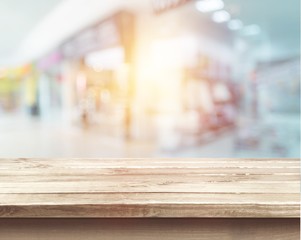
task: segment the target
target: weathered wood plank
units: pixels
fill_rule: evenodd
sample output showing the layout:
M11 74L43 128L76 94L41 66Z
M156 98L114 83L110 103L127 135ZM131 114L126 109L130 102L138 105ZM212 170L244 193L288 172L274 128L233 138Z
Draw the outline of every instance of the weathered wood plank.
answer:
M294 159L161 159L18 159L0 159L0 217L164 217L260 217L280 217L298 217L300 212L299 202L300 180L299 161Z
M300 211L297 205L291 205L279 206L279 204L229 204L225 205L221 204L161 204L124 204L120 205L112 204L94 204L90 205L86 204L62 205L44 205L40 206L34 205L20 205L11 207L7 206L1 206L0 211L1 218L69 218L144 218L199 218L200 216L204 218L254 218L255 214L257 218L296 218L296 214Z
M16 169L12 170L11 168L3 169L0 170L0 176L10 176L15 175L22 176L45 175L57 176L62 175L86 175L87 177L90 175L118 175L122 176L141 175L152 175L156 174L167 175L171 175L171 174L179 176L189 174L206 174L204 175L217 174L221 175L230 174L241 174L246 176L253 175L275 175L279 174L286 175L299 175L300 173L298 168L232 168L231 167L225 168L212 168L188 167L184 168L164 167L159 168L153 167L154 168L131 167L100 168L94 167L84 167L79 168L63 168L65 167L46 169L42 168L24 169Z
M285 195L281 198L275 194L268 195L260 194L247 194L237 195L235 199L232 194L206 194L206 196L198 194L179 194L175 193L171 194L150 194L124 193L116 194L112 193L104 194L89 194L36 194L32 195L26 194L18 194L17 199L10 195L6 200L0 204L0 216L9 218L14 217L37 217L41 218L54 217L87 217L91 218L106 217L128 218L137 217L166 217L181 218L201 217L216 218L214 217L252 218L255 213L257 218L265 217L276 218L287 218L296 217L299 213L300 209L297 195ZM283 207L283 201L287 203Z
M124 174L112 174L90 173L88 176L84 174L41 174L25 175L22 174L15 176L12 181L12 178L10 174L2 175L0 173L0 183L9 182L7 183L16 182L75 182L73 181L80 182L94 182L105 181L109 179L112 182L124 182L128 180L135 181L152 181L155 179L160 179L166 181L174 181L177 179L187 182L237 182L235 183L244 182L255 183L259 181L262 182L282 182L285 177L286 182L297 182L301 179L299 174L254 174L225 174L213 173L209 174L203 173L170 174L172 173L166 174L162 173L158 174L149 174L145 175L141 174L133 174L129 176L125 176Z
M39 205L60 205L85 204L89 205L96 204L155 204L161 203L166 204L223 204L225 205L230 204L269 204L280 205L284 202L288 205L298 205L300 197L298 193L292 194L269 194L265 193L259 194L241 193L243 194L217 193L145 193L141 194L137 193L124 193L109 192L107 193L81 193L61 194L57 193L35 194L0 194L0 198L1 200L0 205Z
M237 159L213 158L215 159L207 158L202 159L198 158L189 158L185 159L181 158L164 158L156 159L158 158L148 159L129 159L125 158L119 159L63 159L58 158L54 159L32 158L34 159L19 158L21 159L1 159L0 167L11 167L16 164L20 167L29 168L33 168L37 167L39 168L62 167L76 167L92 166L113 168L114 167L136 167L134 166L143 167L158 167L162 166L167 167L190 167L188 166L197 167L229 167L229 165L232 167L249 167L256 168L267 167L276 168L287 167L285 168L299 167L299 163L298 159ZM83 166L83 162L86 164Z
M129 179L122 182L112 182L107 179L106 181L96 182L89 181L83 182L45 182L23 182L1 183L0 188L0 193L76 193L89 192L93 193L108 192L138 192L142 193L155 192L161 193L168 192L182 192L187 193L191 192L200 193L234 193L232 194L241 193L277 193L281 194L298 192L300 188L299 182L260 182L260 184L241 182L239 184L234 182L184 182L180 179L170 182L159 179L153 179L153 181L132 181Z

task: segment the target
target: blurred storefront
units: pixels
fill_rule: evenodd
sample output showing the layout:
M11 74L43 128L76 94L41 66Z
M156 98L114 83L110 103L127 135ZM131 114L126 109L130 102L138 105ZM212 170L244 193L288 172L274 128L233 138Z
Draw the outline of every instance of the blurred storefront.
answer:
M139 123L140 129L137 130L137 135L147 135L146 129L151 129L149 137L155 138L159 142L159 146L164 149L174 149L190 142L196 142L209 133L217 134L223 129L231 127L235 124L237 110L237 96L236 91L237 87L234 81L235 54L233 50L233 36L231 32L217 26L196 12L192 1L180 1L176 4L159 4L159 1L155 1L153 11L147 15L140 16L140 21L138 27L138 61L137 94L138 116L142 119ZM146 31L145 27L146 23L148 27Z
M38 115L38 77L36 69L33 64L28 64L23 66L17 67L4 68L0 70L0 112L7 113L25 112L31 115Z
M247 154L255 157L259 154L266 157L274 157L278 156L285 157L294 157L300 155L300 133L299 129L300 125L300 62L299 58L293 58L271 62L258 64L256 73L248 84L248 89L254 89L254 93L251 97L247 99L253 110L253 118L248 118L244 116L237 131L235 152L239 157Z
M93 24L85 27L29 66L27 70L14 76L0 71L0 103L3 109L17 109L19 104L25 104L31 115L39 116L43 119L53 119L57 121L65 121L76 128L92 129L99 137L108 136L131 141L152 143L160 151L174 151L204 144L227 134L231 135L233 150L237 156L255 156L260 152L261 156L295 156L300 152L297 145L300 141L298 122L300 117L300 66L299 55L287 57L280 55L276 57L272 54L275 49L263 29L259 31L259 26L251 24L244 27L238 13L234 11L239 5L216 0L215 3L223 4L223 8L231 10L232 19L225 20L212 17L220 11L200 12L196 4L209 1L179 0L149 0L142 9L133 7L116 9ZM19 90L22 94L24 101L20 100ZM292 139L287 142L282 139Z
M70 112L71 118L86 127L93 125L102 129L103 132L107 132L114 135L129 135L131 122L131 104L133 92L134 70L133 58L134 36L134 16L127 12L119 12L97 23L92 26L85 29L74 36L64 43L60 49L63 55L64 59L63 67L64 81L67 81L67 91L73 91L66 94L70 98L65 100L68 101L67 106L75 110Z
M0 114L2 112L1 111L12 112L18 110L21 99L20 98L20 84L21 86L20 76L24 75L27 71L27 68L10 68L8 69L0 69Z
M36 63L38 74L38 102L40 113L41 118L48 119L57 119L55 118L61 119L60 115L62 115L63 94L62 87L63 89L62 66L62 62L63 58L61 53L59 50L55 50L42 58Z

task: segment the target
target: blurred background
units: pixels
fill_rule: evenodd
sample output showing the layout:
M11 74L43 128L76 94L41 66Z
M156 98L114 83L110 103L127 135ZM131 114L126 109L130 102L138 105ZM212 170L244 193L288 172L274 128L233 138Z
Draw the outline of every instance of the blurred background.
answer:
M0 157L262 157L300 157L300 12L299 0L276 1L271 0L50 0L0 0Z

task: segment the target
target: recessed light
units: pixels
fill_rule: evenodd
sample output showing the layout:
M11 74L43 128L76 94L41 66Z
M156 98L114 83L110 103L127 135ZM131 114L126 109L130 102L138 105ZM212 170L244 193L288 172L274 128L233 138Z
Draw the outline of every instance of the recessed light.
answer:
M231 18L230 14L226 11L224 10L220 10L222 11L218 11L214 13L212 17L213 21L217 23L221 23L229 21Z
M242 29L243 25L242 21L238 19L234 19L230 21L229 20L228 27L230 30L238 30Z
M220 10L224 8L224 2L221 0L201 0L196 2L196 8L201 12L210 12Z
M242 29L242 34L246 36L256 35L260 33L261 31L260 27L257 25L254 24L252 25L247 26Z

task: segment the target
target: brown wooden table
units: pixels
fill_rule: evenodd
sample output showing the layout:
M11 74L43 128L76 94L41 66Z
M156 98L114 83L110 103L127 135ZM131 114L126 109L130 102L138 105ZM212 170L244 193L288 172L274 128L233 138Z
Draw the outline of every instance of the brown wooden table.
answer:
M86 239L190 239L257 239L292 240L299 239L300 191L300 162L296 159L162 159L0 159L0 240L23 239L38 240L45 239Z

